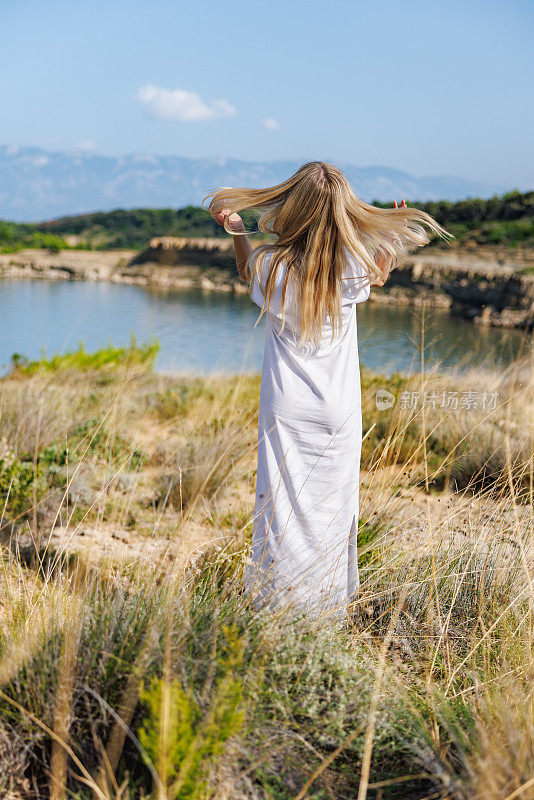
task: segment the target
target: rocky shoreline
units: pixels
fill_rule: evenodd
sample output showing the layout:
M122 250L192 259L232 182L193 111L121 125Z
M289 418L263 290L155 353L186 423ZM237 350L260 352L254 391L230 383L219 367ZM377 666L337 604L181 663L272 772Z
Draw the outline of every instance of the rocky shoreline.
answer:
M510 328L534 330L534 253L527 251L512 253L494 248L483 251L429 250L407 258L391 275L385 287L373 289L370 302L393 305L448 309L478 324ZM145 251L87 251L67 250L56 254L41 250L27 250L14 254L0 254L0 277L33 279L105 281L154 287L163 290L197 288L207 291L220 291L246 294L247 288L237 276L231 240L203 239L173 239L165 237L152 240Z

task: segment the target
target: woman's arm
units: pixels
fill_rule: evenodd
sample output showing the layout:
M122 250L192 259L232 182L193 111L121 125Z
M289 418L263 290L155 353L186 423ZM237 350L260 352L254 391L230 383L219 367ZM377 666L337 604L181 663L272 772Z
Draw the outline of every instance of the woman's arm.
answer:
M249 278L246 267L247 260L253 249L248 237L245 233L245 228L241 218L237 213L233 213L228 209L224 209L213 219L221 225L224 225L225 218L228 218L228 227L237 234L232 236L235 251L237 268L240 276L243 281L248 282Z

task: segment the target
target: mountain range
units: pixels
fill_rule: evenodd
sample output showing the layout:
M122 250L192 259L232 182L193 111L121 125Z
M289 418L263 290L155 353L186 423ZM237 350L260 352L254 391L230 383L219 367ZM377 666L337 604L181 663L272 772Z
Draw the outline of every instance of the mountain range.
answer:
M55 152L36 147L20 147L0 146L0 218L20 222L34 222L57 218L63 215L133 208L179 208L189 205L199 205L208 192L221 186L267 186L277 184L293 173L304 162L295 160L263 161L247 161L227 158L215 159L199 159L143 153L114 157L84 151ZM506 191L507 187L470 181L458 177L440 176L415 176L397 169L383 166L358 167L337 161L357 195L367 202L401 200L404 196L409 201L448 200L454 201L472 197L486 198Z

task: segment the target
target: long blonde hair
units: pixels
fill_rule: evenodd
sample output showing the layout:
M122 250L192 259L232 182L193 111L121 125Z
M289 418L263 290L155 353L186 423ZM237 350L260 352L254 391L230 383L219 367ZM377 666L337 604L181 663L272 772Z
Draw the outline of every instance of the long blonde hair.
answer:
M426 212L413 208L383 209L367 204L357 197L342 172L332 164L316 161L304 164L290 178L275 186L263 189L221 188L208 194L202 202L212 197L207 210L215 217L225 208L238 212L245 209L259 209L263 211L258 221L259 231L276 235L276 241L255 247L247 260L246 274L252 288L254 272L265 297L261 314L269 309L279 265L285 262L286 270L282 290L282 318L289 279L295 278L300 318L300 343L320 341L326 313L332 321L332 338L341 328L341 281L346 265L346 250L361 263L370 281L383 280L388 272L380 269L375 260L380 252L393 256L391 269L396 267L400 257L430 242L424 227L443 238L454 238ZM267 278L260 283L264 260L271 253ZM234 233L228 227L226 217L224 228L229 233Z

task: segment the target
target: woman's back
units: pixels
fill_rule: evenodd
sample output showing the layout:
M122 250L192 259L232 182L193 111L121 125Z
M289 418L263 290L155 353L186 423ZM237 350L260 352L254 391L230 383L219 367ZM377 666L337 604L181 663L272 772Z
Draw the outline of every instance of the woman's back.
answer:
M261 590L261 596L282 603L287 596L310 608L319 602L328 607L342 606L344 599L355 591L358 583L357 567L341 556L346 551L350 530L355 536L358 499L356 480L359 469L361 434L361 405L357 334L356 305L369 297L369 283L361 266L353 258L347 258L341 293L341 331L332 339L331 319L325 318L320 343L299 343L299 324L298 293L293 284L288 286L284 307L285 321L282 325L282 295L286 265L280 264L266 320L266 333L258 425L258 465L253 539L256 564L271 574ZM265 299L257 279L252 287L251 297L261 308ZM248 579L253 580L254 570L248 571Z
M335 349L339 344L339 338L332 340L333 323L330 315L325 313L319 343L315 345L309 342L299 345L300 335L300 313L298 291L294 280L289 280L284 299L283 290L286 277L286 266L284 262L279 265L276 275L273 292L269 303L267 315L272 326L286 341L294 346L297 353L304 357L318 354L328 348ZM346 264L340 286L341 300L342 332L354 316L352 309L353 305L367 300L370 294L370 283L364 267L345 249ZM269 269L272 253L264 259L260 276L254 273L252 277L251 298L261 309L264 304L264 293L263 289Z
M368 299L371 283L382 284L395 259L409 246L428 243L421 222L437 232L444 230L424 212L402 206L400 210L374 208L357 198L343 175L335 166L312 161L282 184L264 189L223 189L215 193L209 209L222 224L237 223L234 239L237 266L241 277L250 284L251 297L266 315L266 336L258 422L258 461L252 544L252 559L246 570L246 582L259 603L272 602L276 607L290 602L314 611L329 610L343 615L358 586L357 535L360 454L362 439L361 398L356 311L358 303ZM276 242L252 248L237 210L262 208L259 230L275 235Z

